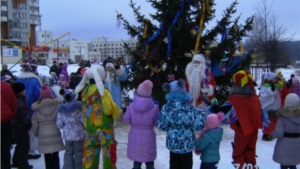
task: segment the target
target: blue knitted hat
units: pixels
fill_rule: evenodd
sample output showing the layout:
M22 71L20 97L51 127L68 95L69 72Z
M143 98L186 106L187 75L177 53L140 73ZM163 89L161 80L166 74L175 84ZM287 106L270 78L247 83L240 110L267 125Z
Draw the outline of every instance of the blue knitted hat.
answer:
M165 83L163 86L163 90L170 93L178 93L185 94L186 92L185 84L183 79L179 79L179 80L174 81L170 83Z

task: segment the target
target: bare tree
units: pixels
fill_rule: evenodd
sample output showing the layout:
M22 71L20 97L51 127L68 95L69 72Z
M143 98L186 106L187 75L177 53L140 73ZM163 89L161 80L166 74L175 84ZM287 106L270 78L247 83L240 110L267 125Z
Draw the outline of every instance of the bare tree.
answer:
M249 35L250 39L250 43L252 44L253 48L257 54L257 57L264 58L264 62L267 66L267 71L274 71L277 67L289 64L290 60L287 48L287 43L292 40L292 36L286 36L288 29L284 24L280 23L277 15L272 12L272 6L275 0L273 0L269 6L267 4L268 0L261 0L255 7L256 13L254 19L253 28Z

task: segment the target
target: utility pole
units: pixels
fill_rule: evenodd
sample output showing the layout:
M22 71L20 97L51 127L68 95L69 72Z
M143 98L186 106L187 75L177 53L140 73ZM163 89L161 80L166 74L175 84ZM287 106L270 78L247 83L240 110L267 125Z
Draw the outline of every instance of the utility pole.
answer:
M104 61L106 59L108 55L106 54L108 53L107 46L107 39L108 37L101 36L105 39L105 57Z

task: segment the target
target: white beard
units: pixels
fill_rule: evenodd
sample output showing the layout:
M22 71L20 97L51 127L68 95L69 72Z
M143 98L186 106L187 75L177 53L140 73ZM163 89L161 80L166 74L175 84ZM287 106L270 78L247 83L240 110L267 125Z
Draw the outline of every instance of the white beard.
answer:
M201 89L201 84L203 77L203 75L202 64L197 65L195 64L192 65L192 70L188 80L189 80L189 92L192 96L194 104L196 102L200 95Z

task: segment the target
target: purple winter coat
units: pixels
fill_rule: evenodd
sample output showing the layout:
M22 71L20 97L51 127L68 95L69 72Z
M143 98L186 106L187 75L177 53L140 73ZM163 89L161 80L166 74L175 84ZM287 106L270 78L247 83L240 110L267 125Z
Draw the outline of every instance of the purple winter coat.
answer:
M155 105L151 97L141 97L135 94L133 102L129 105L125 114L123 118L123 121L128 124L131 124L131 128L129 132L128 137L127 157L131 160L139 162L146 162L155 161L157 153L156 150L156 134L154 131L153 126L155 126L157 122L157 118L159 113L159 109L158 105Z
M63 74L64 75L67 82L68 84L69 80L69 76L67 70L68 65L65 63L64 65L63 63L61 74Z
M292 165L296 165L300 164L300 136L299 138L300 130L300 107L296 107L298 108L284 108L277 111L277 113L279 117L275 129L271 134L272 137L277 138L277 140L274 151L273 158L274 161L282 165L290 166ZM289 137L284 135L288 133L293 134L297 136L298 137Z

